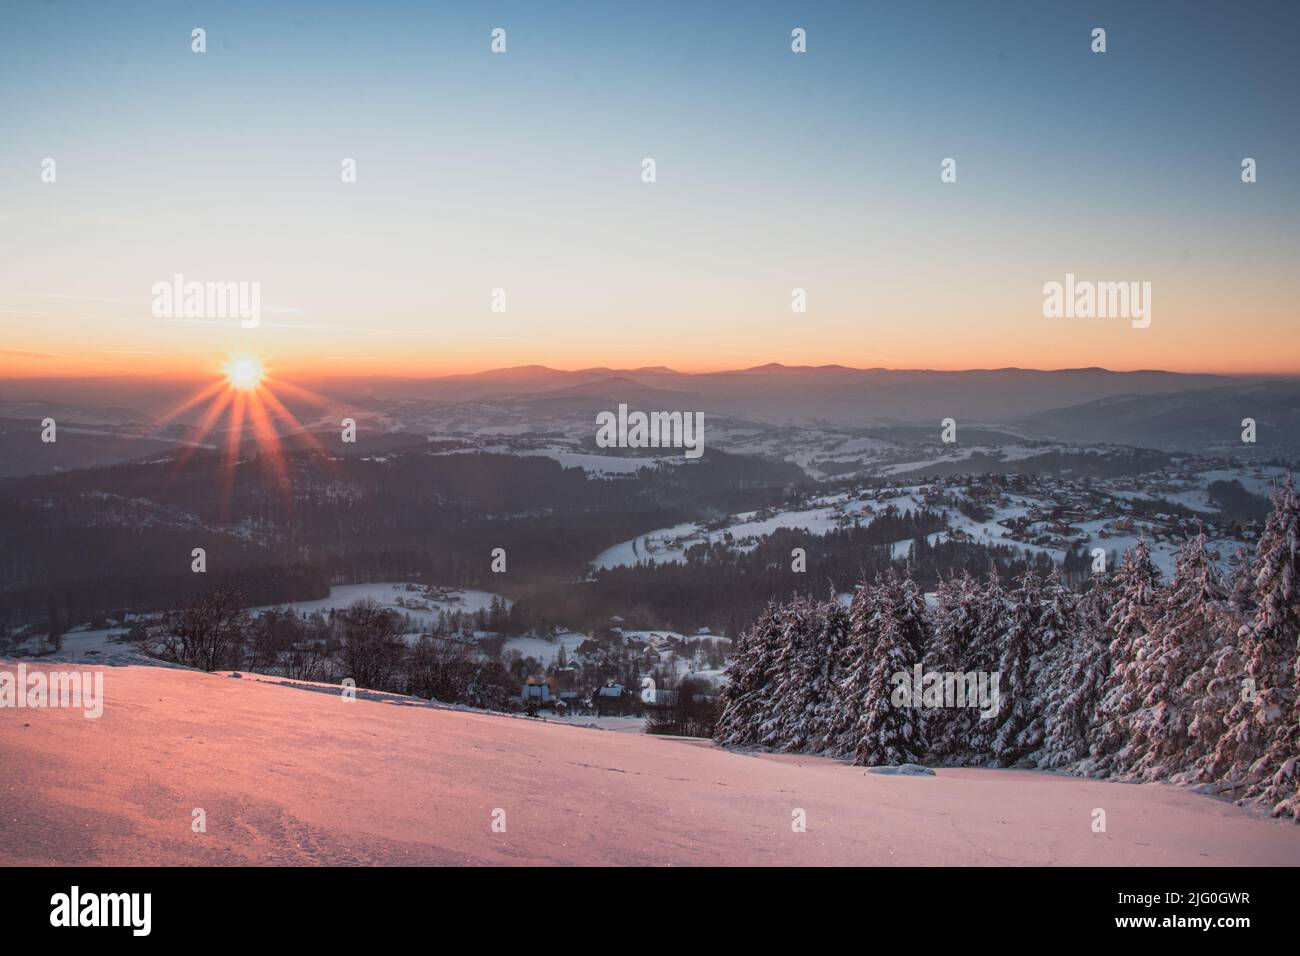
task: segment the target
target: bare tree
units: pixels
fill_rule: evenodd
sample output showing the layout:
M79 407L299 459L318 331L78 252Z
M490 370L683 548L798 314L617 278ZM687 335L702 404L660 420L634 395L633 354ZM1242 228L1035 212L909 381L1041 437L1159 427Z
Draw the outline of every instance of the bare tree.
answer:
M514 700L517 682L499 661L489 660L472 648L458 641L424 636L410 649L405 662L407 692L418 696L450 703L458 703L490 709L507 709Z
M694 678L682 678L676 687L662 687L655 690L655 702L646 709L646 733L698 737L712 737L717 720L717 708L712 686L705 682Z
M381 690L399 690L397 676L405 648L401 635L400 619L396 613L382 608L372 601L364 600L355 603L340 615L344 627L341 653L342 677L353 679L359 687Z
M135 638L146 652L159 658L208 671L240 666L251 623L241 595L233 589L219 588L209 593L193 598L166 612L159 623L146 629Z
M473 677L476 667L476 654L468 647L458 642L447 639L424 636L410 649L405 665L407 692L417 696L447 702L460 702Z
M262 673L273 673L300 680L318 680L325 676L328 654L329 631L323 620L318 617L305 621L290 609L271 609L253 621L247 666L251 670Z

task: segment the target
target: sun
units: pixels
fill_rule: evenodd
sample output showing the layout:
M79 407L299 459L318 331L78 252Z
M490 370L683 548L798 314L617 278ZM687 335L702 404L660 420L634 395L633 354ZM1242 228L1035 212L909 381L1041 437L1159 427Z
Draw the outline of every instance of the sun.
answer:
M265 376L265 372L260 359L256 356L244 354L232 357L223 367L228 385L237 391L253 391L260 386Z
M283 436L293 436L291 451L318 454L328 460L330 454L284 403L277 393L288 395L314 409L324 409L332 403L326 397L274 375L274 367L265 365L262 357L250 352L228 353L213 370L216 376L162 415L155 424L159 429L187 414L198 418L190 427L192 434L175 461L182 468L199 449L217 450L222 462L221 477L223 506L229 506L235 483L236 466L250 460L258 461L284 493L286 503L292 508L291 457L282 443ZM243 453L244 441L251 437L258 450L255 460Z

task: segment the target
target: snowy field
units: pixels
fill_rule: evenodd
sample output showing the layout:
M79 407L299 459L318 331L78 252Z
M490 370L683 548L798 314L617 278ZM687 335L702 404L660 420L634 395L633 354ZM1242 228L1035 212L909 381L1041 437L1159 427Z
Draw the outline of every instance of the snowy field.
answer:
M513 637L506 640L502 648L503 652L516 651L524 657L532 657L548 668L558 655L560 648L564 647L566 660L572 661L577 647L587 640L587 635L579 633L568 632L557 635L555 642L535 637Z
M583 729L591 729L621 733L644 734L645 719L641 717L609 716L604 717L589 715L574 714L561 717L544 711L538 719L563 727Z
M520 448L507 443L494 444L482 444L467 448L446 449L431 453L437 455L474 454L478 453L515 455L522 457L546 457L556 461L564 468L580 468L590 475L600 477L633 477L640 468L653 468L659 464L680 464L682 456L641 456L607 455L579 450L566 445L552 445L536 448ZM515 432L512 426L499 426L484 433L504 435Z
M88 661L115 661L139 658L131 645L124 642L129 629L120 627L105 629L81 629L70 631L64 635L61 648L54 656L63 660ZM28 648L33 651L38 641L28 641Z
M684 563L686 550L697 543L721 541L730 533L740 551L752 549L760 539L767 537L780 528L798 529L821 535L840 527L851 526L854 520L869 521L868 504L883 507L891 502L903 510L917 507L910 495L871 503L838 495L815 499L808 508L778 512L760 518L758 511L732 515L724 527L709 531L698 523L685 523L649 532L606 549L593 559L592 565L598 569L635 565L640 562L661 563Z
M970 540L983 545L1008 545L1031 555L1044 554L1059 563L1065 556L1064 548L1012 540L1003 522L1026 517L1034 507L1047 514L1059 503L1055 498L1016 493L1009 504L998 506L988 521L977 521L952 508L928 506L923 495L927 482L898 488L867 501L845 494L812 497L805 506L761 516L756 512L731 515L723 526L710 530L697 523L685 523L651 531L613 546L596 555L590 564L597 570L642 563L684 563L687 549L697 544L722 542L730 534L736 551L749 551L761 540L782 527L818 535L859 522L866 524L891 505L900 512L931 508L944 512L950 530L927 536L932 545L947 538L951 532L963 532ZM1165 499L1215 517L1218 513L1210 501L1207 485L1216 480L1238 479L1251 492L1267 496L1285 476L1284 469L1261 467L1249 470L1197 472L1185 480L1168 482L1172 490L1152 491L1105 487L1098 482L1099 490L1116 499ZM1112 525L1121 514L1118 510L1110 517L1080 522L1074 539L1086 540L1086 550L1099 547L1119 555L1137 544L1142 531L1117 532ZM1180 543L1172 539L1156 540L1147 535L1151 557L1167 578L1172 576ZM1227 571L1241 544L1226 537L1210 535L1211 548L1217 550L1220 567ZM899 560L907 556L911 538L893 542L892 556ZM1011 448L1014 454L1026 449Z
M548 457L558 462L565 468L581 468L589 474L597 476L633 476L640 468L650 468L661 462L672 462L670 458L639 457L577 452L561 447L551 447L534 451L516 452L521 455L534 455ZM680 455L676 460L680 462Z
M105 710L97 721L72 710L1 711L0 864L108 865L249 864L575 864L1174 865L1300 865L1300 827L1166 785L1125 785L1009 770L941 770L933 777L884 776L822 758L730 754L704 742L614 732L436 707L401 698L344 702L335 693L305 691L275 682L144 666L105 668ZM206 811L207 833L191 832L194 807ZM1107 832L1092 832L1093 808L1106 809ZM791 831L794 810L806 811L807 833ZM505 811L506 833L492 832L493 810Z
M412 620L424 626L435 623L440 612L445 610L449 614L457 610L469 614L488 608L495 594L478 590L446 589L441 599L430 599L422 588L412 591L406 583L370 583L330 587L330 596L322 599L253 608L249 612L255 616L275 607L286 607L307 615L317 613L328 614L330 610L343 610L360 600L370 600L379 606L410 615ZM400 606L397 602L399 598L413 606ZM508 607L511 603L508 599L502 598Z

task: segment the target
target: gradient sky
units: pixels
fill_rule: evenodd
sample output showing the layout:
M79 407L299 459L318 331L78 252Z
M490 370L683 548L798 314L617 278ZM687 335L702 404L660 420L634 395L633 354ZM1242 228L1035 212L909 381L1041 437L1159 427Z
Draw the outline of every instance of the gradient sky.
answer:
M80 3L4 4L0 28L0 375L211 373L229 352L256 352L278 371L305 375L440 374L525 363L729 369L771 362L926 368L1102 366L1228 372L1300 372L1300 240L1299 5L1294 3L394 3ZM261 281L265 315L260 329L158 320L150 312L150 286L180 271L188 279ZM1122 320L1044 319L1041 286L1069 272L1086 279L1151 281L1154 322L1143 331ZM509 53L489 53L489 31L507 29ZM790 29L808 30L808 54L790 53ZM809 312L791 314L790 289L807 288ZM1259 183L1240 183L1242 157L1258 160ZM958 183L939 183L939 161L957 159ZM1089 52L1092 27L1108 30L1108 53ZM507 289L508 312L489 312L491 288ZM208 53L190 53L190 30L206 28ZM357 159L358 183L340 183L342 158ZM658 183L640 182L640 160L657 159ZM40 182L42 158L57 160L57 184Z

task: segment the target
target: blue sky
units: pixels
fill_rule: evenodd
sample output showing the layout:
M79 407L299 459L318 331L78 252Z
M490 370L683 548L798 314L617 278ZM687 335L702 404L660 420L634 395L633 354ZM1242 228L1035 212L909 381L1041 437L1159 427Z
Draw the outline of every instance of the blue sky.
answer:
M529 361L724 367L773 360L921 366L1087 364L1208 368L1223 355L1227 370L1280 361L1273 341L1295 312L1300 192L1296 3L482 3L85 3L7 4L0 34L0 121L0 311L49 313L47 327L19 326L12 336L37 353L59 327L187 362L226 345L225 330L157 328L130 299L171 273L260 278L269 300L313 318L318 335L264 336L270 352L418 358L433 371ZM1111 329L1034 325L1041 283L1067 272L1156 282L1164 315L1143 339ZM483 321L486 289L511 289L511 312ZM809 288L810 314L793 325L787 304L791 286ZM41 156L58 158L59 183L51 189L35 175ZM643 156L657 160L659 182L648 188L636 178ZM340 188L340 158L357 158L358 184ZM938 186L938 162L957 158L958 184ZM1240 184L1241 157L1259 160L1260 182ZM490 55L489 30L507 29L509 53ZM792 27L808 30L808 54L790 53ZM208 53L190 52L190 29L206 28ZM1092 27L1107 29L1107 53L1090 52ZM375 329L364 345L330 327ZM1300 366L1294 345L1278 367Z

